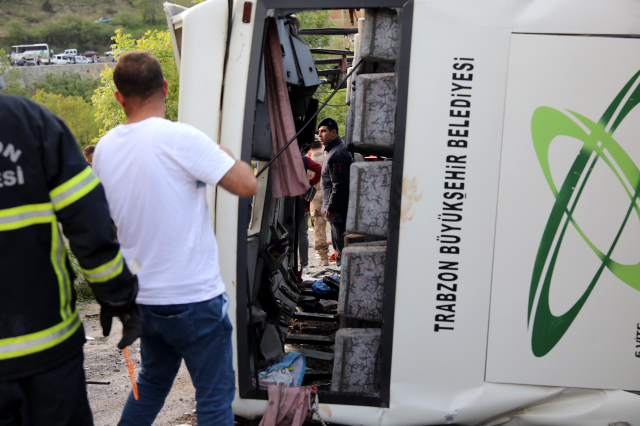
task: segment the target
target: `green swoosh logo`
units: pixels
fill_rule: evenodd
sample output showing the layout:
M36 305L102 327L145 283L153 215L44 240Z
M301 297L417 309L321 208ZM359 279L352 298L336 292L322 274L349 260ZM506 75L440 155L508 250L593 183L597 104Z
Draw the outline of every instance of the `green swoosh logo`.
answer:
M603 271L607 268L624 283L640 291L640 262L633 265L624 265L612 260L611 256L631 215L635 214L640 220L640 211L637 201L640 190L640 170L618 143L612 137L618 126L640 101L640 85L636 84L640 76L639 70L618 94L597 123L573 111L569 111L570 115L549 107L540 107L533 113L531 128L535 151L545 177L556 200L543 233L535 261L531 282L528 307L528 326L532 327L532 352L537 357L543 357L552 350L565 334L591 294ZM596 163L601 160L605 162L615 174L629 197L629 206L615 238L605 252L594 245L573 218L573 214ZM549 294L552 277L565 233L569 225L573 227L602 262L584 293L568 311L559 316L552 315L549 304ZM549 147L556 136L568 136L579 140L584 143L559 190L553 183L549 165ZM532 316L535 298L541 286L533 320ZM578 124L575 120L579 121L588 131ZM626 184L620 172L630 185Z

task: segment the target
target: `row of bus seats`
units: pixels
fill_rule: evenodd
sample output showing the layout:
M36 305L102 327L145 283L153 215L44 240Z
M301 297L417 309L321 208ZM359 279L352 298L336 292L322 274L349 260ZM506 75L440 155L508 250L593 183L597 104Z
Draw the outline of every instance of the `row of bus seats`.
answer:
M338 312L341 318L340 328L336 334L335 355L331 391L377 394L379 390L381 334L383 316L385 274L393 150L395 141L395 124L397 88L396 66L400 40L400 28L398 11L394 9L366 9L364 18L358 20L358 33L355 37L355 51L353 65L363 62L347 81L347 102L350 106L346 119L346 145L349 150L380 161L358 161L353 163L350 170L349 205L346 227L345 248L343 252Z

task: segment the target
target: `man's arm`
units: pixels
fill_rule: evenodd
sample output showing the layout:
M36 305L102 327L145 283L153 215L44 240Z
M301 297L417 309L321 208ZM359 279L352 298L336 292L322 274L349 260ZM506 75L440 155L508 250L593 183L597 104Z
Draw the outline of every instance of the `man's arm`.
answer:
M251 168L248 164L235 159L235 163L231 168L222 178L219 182L219 186L220 186L232 194L242 197L249 197L257 194L257 181ZM225 146L219 145L220 149L233 158L233 155L229 149Z
M190 126L182 128L176 139L172 155L185 170L196 179L212 186L218 185L235 195L243 197L248 197L257 194L257 181L250 166L244 162L236 160L231 152L227 147L218 144L202 132Z

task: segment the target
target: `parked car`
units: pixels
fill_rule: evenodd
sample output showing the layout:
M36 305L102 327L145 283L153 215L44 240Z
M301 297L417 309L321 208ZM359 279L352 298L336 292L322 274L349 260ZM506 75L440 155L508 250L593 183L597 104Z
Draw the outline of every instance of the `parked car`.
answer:
M104 17L94 21L97 23L111 23L111 19L108 17Z
M80 56L96 60L99 60L100 56L99 52L90 50L85 52Z
M115 62L115 58L114 53L113 51L104 52L106 57L111 59L111 62Z
M61 54L69 56L71 58L72 58L77 55L78 55L77 49L67 49Z
M16 65L19 66L32 66L36 65L35 62L35 60L31 59L32 60L25 58L20 58L16 61Z
M91 61L88 57L80 56L75 56L74 61L77 64L87 64L91 63Z

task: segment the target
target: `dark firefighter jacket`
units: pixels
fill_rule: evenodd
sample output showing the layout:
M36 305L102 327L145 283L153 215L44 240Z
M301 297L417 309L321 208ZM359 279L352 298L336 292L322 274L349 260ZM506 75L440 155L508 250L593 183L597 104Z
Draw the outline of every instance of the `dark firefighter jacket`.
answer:
M349 179L350 167L354 160L349 152L346 151L342 140L339 136L325 147L326 156L322 166L321 181L321 187L323 204L321 211L323 215L328 211L335 214L335 219L326 219L327 222L341 223L346 221L349 193Z
M60 223L85 276L100 303L117 306L132 302L137 290L114 237L103 187L84 159L71 133L61 120L36 103L14 96L0 95L0 381L24 377L50 369L76 354L86 340L76 307L75 277L68 258L59 227Z

